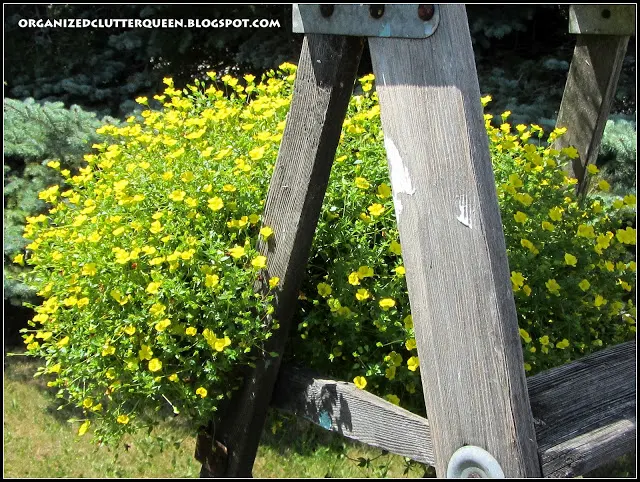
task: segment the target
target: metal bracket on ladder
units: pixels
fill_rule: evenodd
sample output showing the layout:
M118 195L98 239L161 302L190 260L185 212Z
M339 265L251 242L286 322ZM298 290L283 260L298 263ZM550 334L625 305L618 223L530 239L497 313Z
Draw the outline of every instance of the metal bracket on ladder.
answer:
M351 5L345 4L330 5L304 4L293 4L293 32L308 34L326 34L367 37L408 38L418 39L431 37L437 28L440 16L438 5L424 4Z

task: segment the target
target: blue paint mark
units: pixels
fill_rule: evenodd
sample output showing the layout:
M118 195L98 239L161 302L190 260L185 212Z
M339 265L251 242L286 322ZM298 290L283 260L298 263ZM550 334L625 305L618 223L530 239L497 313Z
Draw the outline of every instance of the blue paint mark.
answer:
M381 30L379 35L382 37L390 37L391 33L390 28L390 23L388 23L384 25L384 26Z
M324 411L320 413L319 421L319 425L325 429L330 430L332 423L331 424L331 419L329 415L326 411Z

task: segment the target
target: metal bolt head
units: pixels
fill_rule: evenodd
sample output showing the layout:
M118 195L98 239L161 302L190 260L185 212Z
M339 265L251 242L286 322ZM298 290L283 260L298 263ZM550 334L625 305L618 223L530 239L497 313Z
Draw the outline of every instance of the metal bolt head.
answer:
M428 21L432 19L435 13L435 9L434 5L430 4L421 4L419 5L418 6L418 15L420 19L424 21Z
M385 9L384 5L370 5L369 9L371 17L375 19L377 19L381 18L384 14Z
M330 17L334 12L334 5L330 4L321 4L320 7L320 12L323 17L326 18Z

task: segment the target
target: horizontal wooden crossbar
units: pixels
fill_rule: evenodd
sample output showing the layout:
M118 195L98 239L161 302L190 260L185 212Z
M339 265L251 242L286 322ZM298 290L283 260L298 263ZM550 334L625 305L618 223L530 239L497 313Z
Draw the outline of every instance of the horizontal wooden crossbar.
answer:
M635 342L628 342L596 353L574 362L546 371L526 380L534 419L543 475L547 477L569 477L583 474L635 448L636 437L635 398L636 391ZM428 420L398 407L387 401L355 387L352 383L320 378L307 370L282 365L271 403L273 407L303 417L327 429L372 446L430 465L434 463L431 432Z

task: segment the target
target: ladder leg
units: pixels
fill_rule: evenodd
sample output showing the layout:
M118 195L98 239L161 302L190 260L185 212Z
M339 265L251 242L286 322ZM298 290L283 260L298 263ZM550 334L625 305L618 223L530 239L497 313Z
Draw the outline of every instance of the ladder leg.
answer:
M480 94L466 13L463 5L441 4L440 23L434 34L426 39L402 39L370 38L369 42L380 103L383 130L416 336L427 414L434 436L435 466L439 476L445 476L448 462L455 450L467 444L483 448L496 459L507 477L540 476L535 433L526 387L522 353L502 227L480 98Z
M236 393L216 421L214 434L199 436L196 458L203 463L202 477L250 477L260 437L282 357L270 358L269 352L283 353L291 320L296 308L299 289L302 280L348 104L351 95L364 42L363 38L325 35L307 35L304 40L289 114L268 194L262 223L272 228L275 236L259 249L267 258L266 278L279 277L282 285L276 296L274 317L280 326L264 347L266 357L257 359L255 368L246 373L243 387Z

